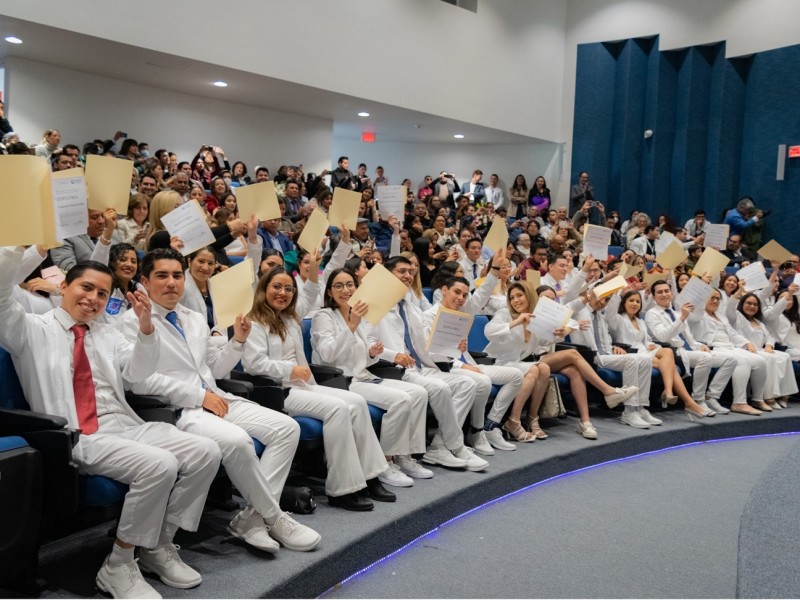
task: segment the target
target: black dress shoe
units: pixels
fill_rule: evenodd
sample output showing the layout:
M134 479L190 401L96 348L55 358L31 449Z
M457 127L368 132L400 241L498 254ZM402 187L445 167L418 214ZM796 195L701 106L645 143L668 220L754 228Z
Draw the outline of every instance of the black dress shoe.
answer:
M306 486L297 487L285 486L280 498L280 507L282 511L298 514L310 514L314 512L316 505L312 489Z
M374 506L369 500L361 496L358 492L351 493L336 497L328 496L329 505L343 508L347 510L360 512L373 510Z
M370 498L376 501L383 502L396 502L396 495L385 488L377 477L367 481L367 492Z

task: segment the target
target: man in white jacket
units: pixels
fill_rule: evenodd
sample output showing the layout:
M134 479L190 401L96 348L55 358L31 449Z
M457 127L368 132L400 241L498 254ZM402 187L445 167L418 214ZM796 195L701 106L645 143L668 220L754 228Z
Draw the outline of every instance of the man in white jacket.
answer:
M214 379L225 377L239 361L250 330L250 320L240 315L234 325L234 337L229 341L212 337L204 316L179 304L184 290L183 256L171 249L160 249L147 254L142 262L142 281L152 302L152 321L161 338L158 373L132 385L135 393L163 395L174 405L182 409L176 425L179 429L213 439L222 450L222 462L232 482L249 504L230 522L229 531L252 546L271 553L278 552L279 542L289 549L300 551L312 550L321 538L315 531L297 522L281 510L276 499L280 497L299 438L299 425L290 417L227 393L217 387ZM129 339L135 334L132 318L127 314L118 325ZM254 451L251 436L257 438L267 447L260 461Z
M123 378L128 382L140 381L155 372L159 359L159 336L151 322L149 298L141 292L129 293L132 334L129 342L112 327L94 321L103 313L112 288L112 273L107 266L90 260L72 267L61 285L62 305L43 315L28 315L12 297L13 278L23 254L21 249L0 249L0 317L4 324L0 329L0 344L11 353L24 393L33 410L64 417L70 428L81 432L71 456L83 473L108 477L129 485L122 508L113 549L97 574L96 585L116 598L158 598L162 597L143 579L139 568L156 573L165 584L179 589L199 586L203 577L181 560L172 541L178 528L196 531L210 484L217 471L221 456L218 447L207 439L182 432L165 423L143 423L124 400ZM135 545L141 547L138 563L134 558Z

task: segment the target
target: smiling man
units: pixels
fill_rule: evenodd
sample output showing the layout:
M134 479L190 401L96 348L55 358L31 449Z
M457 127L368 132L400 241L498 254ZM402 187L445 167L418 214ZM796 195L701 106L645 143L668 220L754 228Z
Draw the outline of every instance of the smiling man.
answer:
M96 262L83 262L70 269L61 285L62 305L44 315L28 315L12 297L14 275L22 258L21 249L0 249L0 317L4 324L0 331L0 344L11 353L24 393L33 410L66 418L69 428L81 432L71 456L84 474L106 476L129 485L117 528L117 537L96 578L96 585L116 598L158 598L162 597L143 579L139 568L156 573L165 584L179 589L199 586L203 577L180 559L172 540L178 528L196 531L210 483L217 471L221 456L218 447L207 439L184 433L165 423L143 423L124 400L123 378L128 383L138 382L154 373L159 361L159 335L152 324L149 299L141 292L129 293L132 334L129 342L113 327L94 322L104 310L112 289L112 274L108 267ZM138 562L134 559L134 546L141 546Z
M133 386L135 393L164 395L172 405L183 409L176 424L179 429L213 439L222 450L222 462L232 482L247 500L247 506L231 522L228 528L232 534L258 549L272 553L278 552L279 542L289 549L300 551L312 550L320 541L319 534L294 520L280 509L277 501L283 489L299 439L299 426L291 417L222 391L216 384L216 379L226 377L240 360L251 326L249 318L239 315L234 324L234 337L222 345L212 338L204 316L179 304L185 285L183 257L172 249L160 249L146 254L142 262L142 282L151 300L153 325L161 338L158 372ZM123 333L130 339L136 335L134 319L127 313L120 323ZM260 462L254 451L251 435L266 446Z

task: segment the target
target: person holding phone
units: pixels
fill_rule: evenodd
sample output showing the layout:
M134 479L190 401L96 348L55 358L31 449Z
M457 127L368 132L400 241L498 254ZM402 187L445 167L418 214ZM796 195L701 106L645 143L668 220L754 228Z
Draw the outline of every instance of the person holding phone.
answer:
M148 221L149 211L149 198L143 194L135 194L130 197L126 218L122 219L117 225L118 233L120 242L131 244L138 250L144 250L144 241L150 225Z

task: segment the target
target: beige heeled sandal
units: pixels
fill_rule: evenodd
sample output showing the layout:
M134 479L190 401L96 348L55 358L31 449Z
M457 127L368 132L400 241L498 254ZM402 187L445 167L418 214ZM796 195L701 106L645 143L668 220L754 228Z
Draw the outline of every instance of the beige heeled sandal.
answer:
M536 441L536 436L523 428L520 421L508 418L501 428L508 433L518 442L527 443Z
M534 417L528 416L524 421L523 425L525 429L529 430L537 439L546 439L550 436L541 428L539 424L539 420L538 416Z

